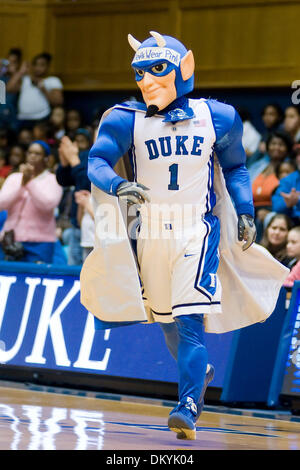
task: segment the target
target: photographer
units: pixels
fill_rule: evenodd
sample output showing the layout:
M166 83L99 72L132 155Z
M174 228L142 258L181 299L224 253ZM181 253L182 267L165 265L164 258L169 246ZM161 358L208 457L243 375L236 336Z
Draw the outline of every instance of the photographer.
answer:
M11 85L20 92L18 103L18 118L21 127L28 127L32 128L36 121L47 119L50 115L51 111L51 107L63 104L63 86L61 80L57 77L48 75L52 58L50 54L46 53L38 54L33 60L29 74L25 66L20 71L21 75L16 83Z
M52 262L56 237L56 225L54 211L62 198L62 189L57 182L55 175L47 171L47 160L50 154L50 147L44 141L34 141L29 147L26 157L26 163L20 166L20 171L9 175L5 181L0 192L0 210L7 210L7 218L1 233L2 259L13 260L50 263Z

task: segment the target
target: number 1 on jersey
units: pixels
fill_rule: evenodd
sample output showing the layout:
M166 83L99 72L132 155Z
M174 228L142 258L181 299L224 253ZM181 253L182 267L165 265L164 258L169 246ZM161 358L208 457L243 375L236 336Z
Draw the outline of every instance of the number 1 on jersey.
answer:
M170 184L168 185L168 189L171 190L179 190L178 179L178 164L173 164L169 167L170 177Z

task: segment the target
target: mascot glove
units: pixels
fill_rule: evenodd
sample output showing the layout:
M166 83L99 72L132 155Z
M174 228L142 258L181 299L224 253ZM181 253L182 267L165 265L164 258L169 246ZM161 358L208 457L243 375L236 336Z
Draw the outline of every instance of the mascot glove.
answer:
M238 218L238 240L241 241L245 240L246 242L242 247L243 252L244 251L246 250L255 242L256 238L256 228L255 224L254 219L253 217L247 214L243 215L239 215Z
M126 200L128 205L138 204L142 204L146 202L150 202L150 198L146 191L150 189L140 183L132 182L122 182L118 187L116 193L119 199Z

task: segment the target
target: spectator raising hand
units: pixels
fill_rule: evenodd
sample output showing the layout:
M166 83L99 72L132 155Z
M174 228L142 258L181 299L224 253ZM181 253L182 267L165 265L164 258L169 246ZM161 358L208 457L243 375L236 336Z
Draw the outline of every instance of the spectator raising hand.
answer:
M293 187L289 193L281 192L280 193L280 194L284 200L287 207L287 208L291 208L296 205L299 201L300 193L300 191L298 191L294 188Z
M70 138L68 136L64 136L63 138L62 136L61 142L59 146L59 156L61 164L64 167L70 166L73 167L80 164L79 151L79 150L78 146L76 142L72 142Z
M299 199L300 195L300 153L295 156L296 171L289 174L280 180L280 183L278 187L272 197L272 211L285 214L292 218L295 224L298 225L300 221L300 203Z
M59 154L60 163L56 171L56 177L59 184L66 188L74 188L75 192L83 190L87 190L90 191L91 184L87 174L88 149L81 151L79 148L77 143L71 141L71 139L67 136L63 136L58 150ZM78 207L73 194L72 195L72 204L70 217L72 226L68 229L69 235L68 265L80 265L82 262L82 248L80 244L81 236L80 225L79 227L77 216Z
M28 70L25 67L20 69L19 76L14 85L14 91L19 92L18 109L18 116L21 126L26 125L32 128L36 121L49 118L51 111L51 107L55 106L62 105L63 101L63 85L61 81L58 77L49 75L49 71L52 59L51 55L47 53L38 54L32 61L31 66Z
M18 93L20 89L23 77L27 74L29 73L29 65L25 60L18 69L14 70L14 71L11 75L10 79L7 84L7 88L8 92L13 93Z
M21 181L22 186L26 186L29 181L34 177L34 168L31 164L27 163L25 163L20 165L19 170L22 174L22 183Z

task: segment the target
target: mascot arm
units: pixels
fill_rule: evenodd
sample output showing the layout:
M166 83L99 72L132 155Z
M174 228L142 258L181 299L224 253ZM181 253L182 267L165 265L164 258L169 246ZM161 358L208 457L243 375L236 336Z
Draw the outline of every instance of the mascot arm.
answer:
M111 111L104 119L100 126L97 138L89 153L88 164L88 177L93 184L108 194L116 195L116 191L119 185L126 180L116 174L113 168L121 157L128 151L132 144L133 140L134 112L116 108Z
M227 189L234 203L238 215L247 214L253 217L254 213L252 187L248 171L246 167L246 155L242 144L243 126L241 119L236 110L232 106L209 99L208 103L211 113L216 135L215 151L223 171Z

